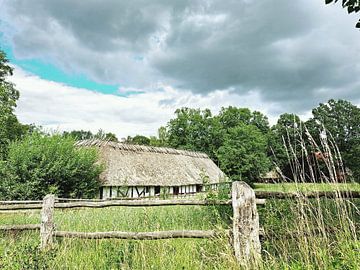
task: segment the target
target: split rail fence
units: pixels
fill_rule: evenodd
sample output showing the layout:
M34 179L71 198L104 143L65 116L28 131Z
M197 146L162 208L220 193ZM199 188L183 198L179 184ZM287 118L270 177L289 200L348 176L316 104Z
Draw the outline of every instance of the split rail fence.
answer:
M225 201L216 201L181 199L173 199L161 200L157 199L135 200L105 200L95 199L91 200L83 199L73 199L57 198L53 195L48 195L41 201L0 201L0 211L11 211L34 210L41 209L41 224L7 225L0 226L0 231L40 230L41 249L47 250L51 248L56 237L69 238L92 239L101 239L110 238L140 240L149 240L179 238L214 238L222 233L215 230L181 230L146 232L124 232L120 231L102 232L91 232L57 231L54 221L54 209L83 208L98 208L118 206L143 207L147 207L173 205L231 205L233 209L233 221L232 228L226 232L231 238L235 256L240 264L246 264L257 260L260 256L261 248L259 236L263 233L259 225L259 219L256 204L265 204L265 198L275 198L282 199L303 196L316 198L321 197L335 198L343 195L354 198L360 198L360 192L321 192L301 194L297 193L267 192L255 192L246 183L240 182L234 182L232 185L231 195L232 199Z

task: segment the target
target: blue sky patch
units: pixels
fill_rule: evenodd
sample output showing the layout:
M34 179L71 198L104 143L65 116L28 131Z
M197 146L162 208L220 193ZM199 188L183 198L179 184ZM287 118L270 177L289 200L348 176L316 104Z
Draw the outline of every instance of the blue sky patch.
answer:
M26 71L33 74L38 76L43 79L57 82L62 83L66 85L79 88L83 88L94 91L106 94L110 94L122 96L126 96L130 93L119 93L119 85L98 83L92 80L88 79L85 75L81 74L69 74L62 71L62 70L51 64L45 63L38 59L18 59L14 56L12 48L4 42L4 41L2 36L0 32L0 49L6 53L7 57L11 63L20 67Z

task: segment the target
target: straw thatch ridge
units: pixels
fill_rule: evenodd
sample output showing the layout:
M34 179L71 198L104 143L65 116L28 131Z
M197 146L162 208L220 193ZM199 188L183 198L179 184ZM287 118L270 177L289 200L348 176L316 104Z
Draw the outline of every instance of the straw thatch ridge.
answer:
M154 147L135 145L131 145L107 141L93 140L85 140L75 143L80 147L97 147L99 150L100 160L105 166L105 170L100 177L103 186L178 186L199 184L203 184L205 179L208 184L218 183L224 179L225 175L207 155L202 153L159 147Z
M107 146L111 147L115 149L126 151L143 152L150 152L166 154L183 155L200 158L208 158L207 154L199 152L190 151L184 150L179 150L171 148L161 147L156 147L140 145L134 145L116 142L99 140L97 139L89 139L87 140L83 140L76 142L75 146L86 147L103 147Z

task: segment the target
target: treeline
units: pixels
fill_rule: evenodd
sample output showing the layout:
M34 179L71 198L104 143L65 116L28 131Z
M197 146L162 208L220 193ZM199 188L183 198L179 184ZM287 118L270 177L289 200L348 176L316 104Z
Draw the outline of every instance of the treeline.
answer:
M234 180L243 180L249 182L257 181L259 177L276 168L291 180L293 172L292 163L289 159L288 150L293 152L290 156L302 153L301 148L305 145L308 149L309 156L322 155L316 147L312 146L309 140L313 140L312 144L321 145L320 136L326 135L331 142L337 147L341 154L343 163L349 176L358 181L360 175L360 109L347 100L330 100L325 103L321 104L312 110L312 117L304 122L297 114L285 113L280 115L275 125L270 126L267 116L257 111L252 111L247 108L230 107L222 108L219 113L214 115L209 109L180 108L175 111L175 117L168 122L166 126L158 128L158 136L147 137L143 135L129 136L120 140L124 143L168 147L207 153L221 168L224 172ZM79 140L96 138L114 141L119 141L114 134L107 134L100 130L97 134L93 134L89 131L73 131L65 134L70 135Z
M174 118L169 121L165 127L160 127L157 139L144 139L142 135L142 140L136 142L148 145L171 147L181 149L205 152L219 165L224 172L234 180L242 180L250 182L257 181L260 176L278 167L282 172L286 176L291 180L292 176L291 160L289 158L288 151L300 154L305 142L312 140L312 148L310 143L305 143L305 147L309 147L308 154L313 156L321 154L314 144L321 145L320 136L326 136L340 151L344 165L347 169L348 174L356 180L360 177L360 109L348 101L332 99L320 105L312 110L312 117L304 123L297 114L286 113L282 114L275 125L270 126L267 116L257 111L252 111L247 108L228 107L222 108L219 113L214 115L208 108L204 110L188 108L177 109Z
M360 109L346 100L331 100L313 109L311 118L304 122L297 115L286 113L281 115L275 125L270 126L267 116L257 111L252 111L247 108L229 107L222 108L218 114L214 114L208 109L179 108L175 112L175 117L164 126L159 128L157 136L148 137L141 135L119 139L112 133L107 133L101 130L94 134L89 131L73 131L60 134L47 134L34 125L25 125L19 122L14 112L19 95L13 84L8 81L7 77L12 75L12 69L8 64L5 54L0 51L0 199L37 199L50 192L65 197L93 197L97 192L99 184L98 178L103 168L99 163L96 151L89 149L77 149L73 146L76 140L91 139L99 139L134 144L168 147L207 153L232 180L242 180L250 183L258 180L260 176L276 168L280 169L291 181L292 169L292 162L289 158L288 151L297 154L304 147L303 140L312 140L312 144L320 144L322 137L326 136L334 143L333 148L337 147L341 153L344 164L354 179L358 181L360 174ZM308 151L309 155L324 156L317 148L309 147Z

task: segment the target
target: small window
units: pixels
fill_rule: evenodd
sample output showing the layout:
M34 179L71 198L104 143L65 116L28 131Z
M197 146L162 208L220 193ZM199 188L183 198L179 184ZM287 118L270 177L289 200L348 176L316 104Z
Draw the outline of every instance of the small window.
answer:
M118 187L117 190L117 197L126 197L128 196L128 192L129 188L128 187L120 186L122 187Z
M160 193L160 186L155 186L155 195L159 195Z
M100 187L100 199L103 199L103 187Z

